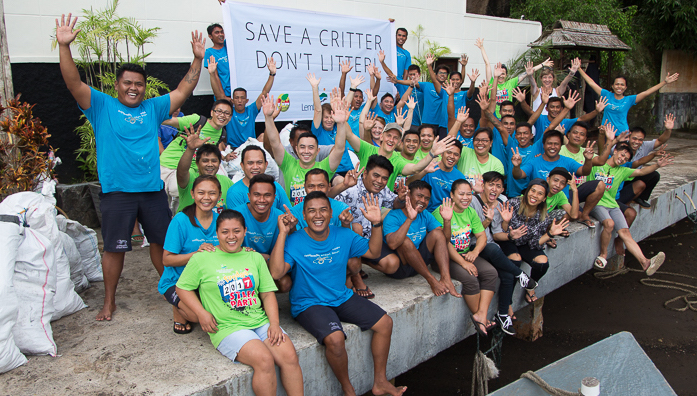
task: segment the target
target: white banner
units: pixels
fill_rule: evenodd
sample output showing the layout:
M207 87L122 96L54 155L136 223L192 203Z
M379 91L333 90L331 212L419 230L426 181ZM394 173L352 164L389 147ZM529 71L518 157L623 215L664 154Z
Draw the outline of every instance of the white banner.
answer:
M369 76L365 65L379 64L378 54L381 50L385 52L386 62L392 70L396 70L396 44L393 24L388 21L249 4L226 1L222 7L230 70L231 90L241 86L247 90L250 103L258 97L269 76L267 65L268 59L272 57L276 61L277 73L271 93L282 104L282 112L276 120L292 121L312 119L314 110L311 86L306 79L307 73L314 73L321 81L319 87L320 97L323 103L329 100L329 94L334 87L338 87L341 74L340 62L350 61L353 68L348 76L363 75L366 81L358 88L364 90L369 89ZM395 93L393 85L386 81L386 74L380 66L382 76L379 99L385 92ZM345 90L347 94L350 84L347 77ZM264 120L261 112L257 120Z

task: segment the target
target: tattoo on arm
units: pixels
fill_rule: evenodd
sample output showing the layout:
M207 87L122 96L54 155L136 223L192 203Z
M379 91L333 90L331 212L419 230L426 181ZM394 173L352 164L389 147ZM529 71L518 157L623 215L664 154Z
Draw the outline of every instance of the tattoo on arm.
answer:
M185 77L185 81L190 84L191 84L195 83L198 79L201 71L200 67L196 67L195 65L191 65L190 69Z

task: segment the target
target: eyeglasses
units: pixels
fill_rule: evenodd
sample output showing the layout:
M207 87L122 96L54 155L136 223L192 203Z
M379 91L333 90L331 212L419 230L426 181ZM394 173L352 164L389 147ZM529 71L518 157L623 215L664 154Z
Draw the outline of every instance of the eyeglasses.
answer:
M473 142L476 143L488 143L492 140L488 139L474 139Z
M224 115L230 117L232 113L231 112L219 109L214 109L216 110L212 110L217 114Z

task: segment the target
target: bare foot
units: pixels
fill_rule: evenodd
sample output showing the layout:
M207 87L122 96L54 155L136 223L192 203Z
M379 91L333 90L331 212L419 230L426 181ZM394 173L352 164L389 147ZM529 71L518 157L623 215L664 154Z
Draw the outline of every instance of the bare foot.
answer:
M375 383L372 389L372 393L377 396L384 395L389 395L396 396L403 395L406 391L408 387L404 386L396 387L387 381L382 381L379 383Z
M453 296L458 298L463 297L458 293L457 293L456 289L451 279L441 279L440 281L447 289L448 293L449 293Z
M97 314L96 319L98 321L111 321L112 317L112 313L116 310L116 306L113 302L111 305L104 305L101 311Z
M429 280L428 282L433 292L436 296L441 296L449 292L448 288L442 283L441 282L434 279L433 280Z

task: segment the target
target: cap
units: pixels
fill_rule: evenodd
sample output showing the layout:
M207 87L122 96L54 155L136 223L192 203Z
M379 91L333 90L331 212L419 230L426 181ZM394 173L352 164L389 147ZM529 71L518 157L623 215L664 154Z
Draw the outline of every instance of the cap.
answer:
M388 123L383 129L383 133L387 132L386 131L394 129L399 131L401 136L402 134L403 136L404 130L399 124L395 123Z
M573 178L572 177L568 170L562 167L556 167L550 171L548 176L550 177L554 175L560 175L566 178L567 182L571 180Z
M532 186L537 185L542 186L545 190L545 194L546 196L549 192L549 186L547 182L543 179L539 178L535 178L529 181L526 191L527 190L529 190Z

